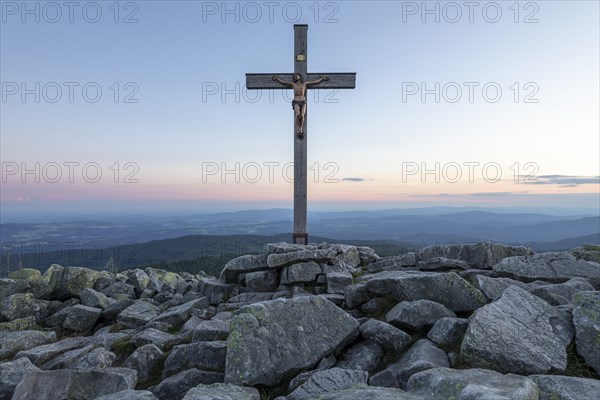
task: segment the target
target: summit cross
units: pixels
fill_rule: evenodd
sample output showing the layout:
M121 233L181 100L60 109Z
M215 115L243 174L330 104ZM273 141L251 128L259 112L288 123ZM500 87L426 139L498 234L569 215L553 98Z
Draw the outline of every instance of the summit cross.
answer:
M293 243L308 244L307 221L307 108L306 94L307 89L354 89L356 73L307 73L307 25L294 25L294 73L246 73L246 89L291 89L295 92L292 106L294 113L294 219Z

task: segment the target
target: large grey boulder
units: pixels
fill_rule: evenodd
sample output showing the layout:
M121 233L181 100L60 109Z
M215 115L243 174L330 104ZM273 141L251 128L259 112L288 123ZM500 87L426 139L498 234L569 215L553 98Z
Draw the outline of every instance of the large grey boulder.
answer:
M371 276L366 283L367 290L371 293L382 296L386 296L398 301L430 300L442 304L454 312L462 312L474 310L487 303L482 293L455 273L440 273L413 271L392 271L378 273Z
M90 288L86 288L78 294L81 300L81 304L85 306L97 308L104 309L111 304L115 303L115 300L109 297L102 293L98 292Z
M409 346L412 341L411 336L399 329L385 322L374 319L370 319L360 326L360 333L363 338L375 342L388 352L392 354L400 354Z
M58 265L52 265L44 275L44 279L48 279L48 286L51 291L50 297L62 299L66 299L79 296L80 292L87 288L94 288L95 283L102 275L102 273L85 268L77 267L68 267L64 268Z
M275 291L278 285L278 276L277 271L273 270L269 271L263 271L251 272L246 275L245 279L247 290L250 292L270 292Z
M474 284L485 296L489 300L496 300L503 292L507 288L512 285L518 286L528 291L531 286L532 285L508 278L496 277L490 277L482 275L477 275L473 277Z
M44 300L35 299L33 293L17 293L0 300L0 315L10 320L12 320L34 316L38 322L43 320L49 313L49 302Z
M150 322L159 322L166 323L172 326L179 326L186 322L190 317L192 310L206 308L210 305L207 297L200 297L202 298L195 299L180 305L172 307L150 320Z
M391 374L395 379L394 387L405 388L408 380L414 374L428 369L442 367L450 367L448 358L445 352L435 346L433 343L426 339L422 339L417 342L396 362L389 365L386 369L378 374ZM374 376L372 381L377 382L376 376Z
M227 283L237 283L239 275L243 273L247 273L269 269L267 262L267 254L260 254L258 255L244 255L231 260L227 262L222 271L220 277Z
M68 312L63 322L62 326L67 329L80 332L87 332L91 331L100 316L101 310L102 309L90 307L83 305L77 305L68 308Z
M270 243L266 244L263 248L264 253L269 254L279 254L284 253L295 252L305 250L317 250L319 246L313 245L308 245L292 243L282 242L275 243Z
M385 257L378 260L372 263L367 266L367 270L369 273L373 273L385 271L394 271L401 270L407 268L412 268L416 267L417 263L417 258L414 252L409 252L409 253L402 255L390 257Z
M28 331L10 332L0 332L0 360L9 358L21 351L31 349L43 345L56 342L57 336L55 332L50 331L50 332L27 330Z
M354 345L344 352L342 360L337 363L336 367L341 369L366 371L370 373L376 370L382 361L384 356L384 350L380 345L372 341L367 340Z
M227 283L223 279L205 278L200 278L198 286L198 292L204 296L208 298L210 305L217 305L228 300L231 295L235 285Z
M14 279L0 278L0 299L4 299L4 298L14 294L19 293L27 292L31 291L31 287L28 281L24 279Z
M206 371L201 371L197 369L191 369L182 371L163 380L156 386L149 388L150 391L160 400L181 400L189 390L199 385L204 385L223 382L224 376L222 373Z
M569 400L592 399L597 398L600 394L600 381L595 379L590 379L577 377L550 375L530 375L528 378L532 380L538 385L540 393L540 400Z
M327 293L332 294L345 294L345 288L352 284L353 280L352 275L348 272L331 272L326 274L327 289Z
M150 278L146 272L140 269L136 269L129 272L126 283L131 284L134 288L135 292L139 295L147 288L150 283Z
M555 284L541 285L534 288L530 289L531 293L545 300L552 305L561 305L570 304L574 295L579 292L584 291L594 291L594 287L585 279L581 278L573 278L568 281L560 284Z
M176 335L161 331L155 328L148 328L133 335L130 340L136 347L140 347L148 344L152 344L163 350L167 349L182 342L182 338Z
M316 280L317 275L321 274L321 267L317 263L313 261L307 262L301 262L293 264L283 269L281 275L280 283L283 284L306 283L310 283Z
M435 324L429 332L427 338L439 346L446 348L450 348L460 344L465 334L469 324L468 319L454 318L440 318Z
M460 270L466 270L470 268L469 264L466 263L466 261L457 259L450 259L443 257L433 257L426 260L418 262L418 269L422 271L443 271L459 269Z
M461 360L465 365L496 370L505 373L513 372L527 375L552 371L564 371L567 363L566 347L569 343L571 332L564 332L563 317L558 310L539 298L516 286L509 286L496 301L477 310L472 316L461 347Z
M110 394L104 395L93 400L158 400L151 392L144 390L137 391L139 390L128 389L126 390Z
M489 269L503 259L512 256L524 256L531 255L532 251L528 248L520 246L514 247L496 243L486 242L475 243L477 244L437 245L426 247L420 250L418 254L420 260L425 261L435 257L440 257L463 260L473 267L481 269Z
M128 307L118 314L117 318L117 322L121 325L127 328L137 328L143 326L160 313L159 308L149 302L143 301L138 301Z
M267 263L270 268L279 268L288 266L299 263L312 261L318 263L328 263L333 264L337 255L341 253L341 249L333 247L331 248L312 250L302 250L294 252L280 253L275 253L267 255Z
M586 278L595 288L600 288L600 264L575 258L573 255L567 252L550 252L546 253L539 253L529 256L517 256L505 258L492 268L498 274L509 276L527 282L537 280L542 280L557 283L561 283L575 277Z
M302 296L289 299L279 299L246 306L238 310L230 325L230 334L227 341L227 356L225 381L232 384L274 386L281 382L284 376L307 369L347 344L357 336L359 325L358 321L321 296Z
M350 285L345 288L345 302L349 308L354 308L364 303L368 302L371 298L366 287L365 283L356 284Z
M135 388L137 381L136 371L123 368L107 368L108 369L72 370L37 371L27 375L16 387L12 400L45 400L68 399L91 400L104 395Z
M136 349L127 359L123 365L124 367L136 370L138 374L138 378L139 382L145 383L149 381L160 374L160 370L165 360L165 355L158 347L153 344L147 344Z
M71 349L62 353L55 354L52 358L42 363L41 364L41 360L37 360L36 363L41 369L46 370L62 369L71 368L74 364L78 362L89 354L94 348L93 344L88 344L87 346Z
M72 338L67 338L57 342L42 345L21 351L15 355L15 359L22 357L26 357L35 365L39 367L57 356L69 351L86 346L90 343L90 339L86 337L74 337Z
M334 368L323 371L318 371L311 375L308 380L298 387L291 393L287 396L287 400L310 400L320 398L324 394L350 388L354 386L367 383L368 374L366 371L350 370L337 368Z
M183 399L184 400L260 400L260 395L257 389L253 388L237 386L228 384L214 384L210 385L199 385L196 387L189 390Z
M17 385L27 374L39 371L39 368L35 367L27 358L20 358L11 362L0 363L0 400L10 400Z
M72 365L71 369L86 369L103 368L107 368L112 367L116 359L116 355L104 348L100 347L93 350L78 360Z
M577 292L573 297L573 321L576 333L576 343L577 351L583 358L587 364L600 374L600 292L596 291Z
M454 313L441 304L427 300L418 300L414 301L404 301L399 303L386 314L386 321L389 323L402 329L417 331L427 327L433 326L440 318L449 317L457 317Z
M165 362L163 372L163 379L183 370L194 368L201 370L223 372L225 368L227 346L225 342L215 341L210 342L200 342L175 346Z
M407 391L419 395L428 400L468 399L513 400L538 400L539 394L537 385L531 380L522 376L511 374L504 375L497 372L483 369L463 369L459 370L446 368L436 368L420 372L412 376L407 383Z
M230 325L230 321L212 320L204 320L199 322L193 330L192 338L193 342L212 341L217 341L226 340L229 335Z

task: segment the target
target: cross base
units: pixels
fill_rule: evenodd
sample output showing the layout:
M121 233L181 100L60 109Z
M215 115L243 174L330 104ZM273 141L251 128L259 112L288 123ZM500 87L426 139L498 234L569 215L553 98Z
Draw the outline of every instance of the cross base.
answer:
M292 235L294 244L304 244L304 245L308 244L308 233L293 233Z

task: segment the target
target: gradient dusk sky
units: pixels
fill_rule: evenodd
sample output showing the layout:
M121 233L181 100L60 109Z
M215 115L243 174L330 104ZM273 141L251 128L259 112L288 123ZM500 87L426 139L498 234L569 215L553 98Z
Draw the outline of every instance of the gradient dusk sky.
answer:
M2 1L0 34L2 217L13 213L108 212L186 209L196 211L291 207L293 186L286 177L287 165L293 158L292 110L283 92L249 92L244 89L246 72L293 72L293 23L308 23L308 72L357 72L356 90L312 91L308 100L309 209L365 209L425 206L474 206L565 207L598 210L600 196L599 1L448 2L356 1L291 2L121 1L90 2Z

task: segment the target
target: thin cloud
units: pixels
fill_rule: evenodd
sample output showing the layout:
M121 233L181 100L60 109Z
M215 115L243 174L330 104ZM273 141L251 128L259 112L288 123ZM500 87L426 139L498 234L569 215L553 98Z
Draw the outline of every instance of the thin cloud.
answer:
M527 176L520 176L520 181L524 184L550 184L561 185L561 187L576 187L580 185L589 184L600 184L600 176L582 176L560 175L542 175L533 177Z
M363 182L368 181L373 179L369 179L354 177L346 177L341 179L342 181L355 182Z

